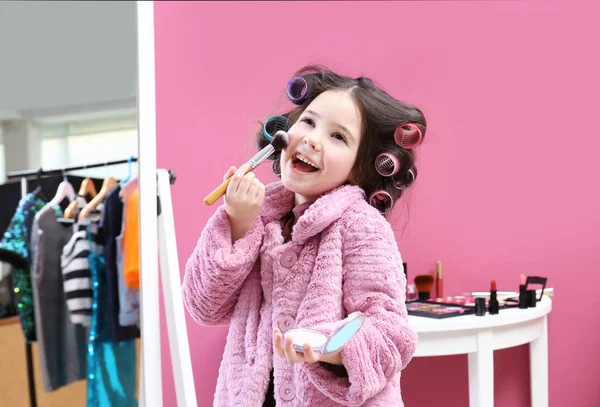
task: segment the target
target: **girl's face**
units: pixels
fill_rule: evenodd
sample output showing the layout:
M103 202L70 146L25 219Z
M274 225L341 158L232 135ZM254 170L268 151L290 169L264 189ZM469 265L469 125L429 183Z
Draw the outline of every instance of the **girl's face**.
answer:
M354 100L347 92L330 90L320 94L305 110L294 125L288 130L289 140L289 146L281 153L281 179L284 186L290 190L296 193L296 204L317 199L320 195L349 181L351 171L355 163L361 137L361 118L359 109Z

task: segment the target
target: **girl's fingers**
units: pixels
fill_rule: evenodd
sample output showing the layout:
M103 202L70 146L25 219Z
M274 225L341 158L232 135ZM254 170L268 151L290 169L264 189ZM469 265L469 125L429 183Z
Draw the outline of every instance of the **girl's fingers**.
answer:
M248 190L247 194L249 199L251 200L255 200L257 196L260 189L261 184L259 180L255 177L252 181Z
M224 181L234 174L236 170L236 168L237 167L231 166L226 173L225 173L223 177L223 181Z
M250 165L246 163L236 170L232 177L232 178L228 187L228 192L235 193L237 193L239 189L240 184L246 174L247 171L250 167Z
M240 197L248 195L253 181L256 177L255 173L251 171L244 175L239 184L237 191Z
M295 363L303 361L303 357L293 349L293 338L290 336L286 336L285 339L285 345L284 349L285 353L285 356L290 362Z
M279 329L275 328L274 331L274 347L280 357L285 357L285 353L282 344L283 337Z
M262 203L264 199L265 193L265 185L261 183L258 186L257 192L255 198L257 201Z
M311 363L315 363L319 361L320 359L319 354L315 353L312 348L313 347L309 344L305 344L303 345L304 351L304 356L305 362Z

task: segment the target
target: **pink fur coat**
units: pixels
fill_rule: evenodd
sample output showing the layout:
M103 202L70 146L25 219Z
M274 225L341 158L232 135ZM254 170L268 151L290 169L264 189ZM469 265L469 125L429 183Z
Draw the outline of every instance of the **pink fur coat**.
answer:
M230 225L223 205L219 207L202 232L194 252L187 261L183 286L184 303L195 321L205 326L230 325L227 341L220 368L214 402L214 407L262 407L267 389L270 369L274 368L274 390L277 406L305 407L361 406L378 407L401 407L400 375L415 351L418 336L408 322L405 304L405 280L401 258L391 226L366 200L362 188L348 185L339 187L322 196L307 209L294 226L291 240L284 242L280 219L292 209L295 195L278 182L268 185L260 214L247 234L232 245ZM343 318L355 311L362 311L368 317L362 328L343 348L341 356L348 375L341 377L320 363L291 363L275 354L273 346L273 328L279 326L283 331L296 327L316 328L327 334L334 330Z

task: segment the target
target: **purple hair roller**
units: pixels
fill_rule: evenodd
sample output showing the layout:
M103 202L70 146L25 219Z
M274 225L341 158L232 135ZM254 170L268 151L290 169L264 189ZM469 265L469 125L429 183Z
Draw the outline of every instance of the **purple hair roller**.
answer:
M308 84L306 80L302 77L293 77L287 84L287 95L290 100L295 104L299 105L307 98L308 94Z

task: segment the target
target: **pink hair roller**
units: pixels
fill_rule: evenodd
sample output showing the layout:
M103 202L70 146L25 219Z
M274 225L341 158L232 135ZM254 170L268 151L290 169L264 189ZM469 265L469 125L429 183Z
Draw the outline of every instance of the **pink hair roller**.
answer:
M397 181L395 181L395 185L397 189L402 190L409 188L413 184L415 180L415 176L413 170L411 169L409 169L408 174L410 178L410 181L406 184L402 184L401 182Z
M406 149L413 149L420 145L423 139L423 135L421 130L416 124L412 123L402 123L395 128L394 135L394 139L397 145Z
M385 177L389 177L395 175L399 171L400 167L399 161L395 155L389 152L385 152L376 157L375 164L375 168L379 174Z
M272 166L272 170L275 176L280 177L281 177L281 171L280 158L273 160Z
M390 211L393 205L394 201L392 197L387 191L383 190L377 190L372 193L369 198L369 204L378 209L381 214L385 214Z

